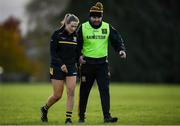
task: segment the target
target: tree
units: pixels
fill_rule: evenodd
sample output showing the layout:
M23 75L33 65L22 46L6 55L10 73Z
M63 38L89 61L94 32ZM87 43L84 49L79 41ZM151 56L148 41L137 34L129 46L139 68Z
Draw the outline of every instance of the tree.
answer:
M4 69L4 73L5 75L9 73L22 73L30 75L33 74L34 70L31 68L36 66L27 58L26 53L26 48L24 44L23 45L22 40L19 28L19 24L20 22L16 19L12 17L11 17L4 22L5 23L0 24L0 43L1 41L0 48L0 66Z

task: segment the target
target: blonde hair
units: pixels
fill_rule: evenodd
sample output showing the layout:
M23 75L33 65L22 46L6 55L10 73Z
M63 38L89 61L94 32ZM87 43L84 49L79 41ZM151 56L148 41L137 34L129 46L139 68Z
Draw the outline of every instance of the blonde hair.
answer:
M69 13L65 15L63 20L62 20L60 24L61 24L61 28L63 26L65 26L65 24L68 24L73 21L78 23L79 25L79 18L73 14Z

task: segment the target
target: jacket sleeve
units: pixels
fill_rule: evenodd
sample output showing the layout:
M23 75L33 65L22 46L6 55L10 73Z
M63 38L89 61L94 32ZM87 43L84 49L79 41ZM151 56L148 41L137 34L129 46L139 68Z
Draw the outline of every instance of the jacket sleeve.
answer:
M121 36L115 28L113 28L110 24L110 32L109 39L110 41L112 46L116 52L118 52L122 50L125 51L125 48L123 40Z
M55 31L51 37L50 46L50 47L51 62L54 62L60 64L61 67L63 64L62 60L58 57L57 52L57 45L58 41L57 38L57 34Z
M81 56L83 54L81 53L83 46L83 40L82 29L82 25L80 25L77 31L78 39L77 38L78 42L78 56Z

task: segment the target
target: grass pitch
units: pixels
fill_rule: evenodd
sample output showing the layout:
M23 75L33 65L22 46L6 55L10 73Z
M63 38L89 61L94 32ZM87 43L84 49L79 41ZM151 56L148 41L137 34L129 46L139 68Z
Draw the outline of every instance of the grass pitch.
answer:
M133 83L131 84L118 83L114 84L111 83L110 87L111 101L111 112L112 116L116 116L120 119L114 124L121 125L165 125L176 125L180 124L180 86L174 86L159 84L146 84L142 85ZM17 83L10 84L6 83L7 84L0 84L0 125L20 125L18 124L26 125L45 125L40 120L40 112L39 110L41 105L45 104L48 97L52 92L52 88L50 83L19 84ZM95 85L91 91L87 108L86 119L86 125L104 125L99 94L97 87ZM63 96L61 100L56 103L49 111L49 125L63 125L65 120L66 90L64 90ZM73 124L78 125L77 120L78 120L77 113L78 101L79 85L77 85L76 89L74 110L73 113Z

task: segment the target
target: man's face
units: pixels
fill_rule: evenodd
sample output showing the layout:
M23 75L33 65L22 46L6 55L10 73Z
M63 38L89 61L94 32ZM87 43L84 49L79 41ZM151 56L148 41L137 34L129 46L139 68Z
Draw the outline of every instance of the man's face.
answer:
M95 16L91 16L90 19L93 25L97 26L101 23L102 19L102 17Z

